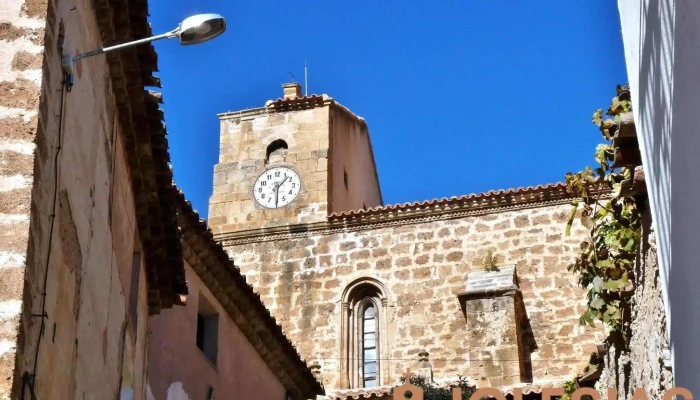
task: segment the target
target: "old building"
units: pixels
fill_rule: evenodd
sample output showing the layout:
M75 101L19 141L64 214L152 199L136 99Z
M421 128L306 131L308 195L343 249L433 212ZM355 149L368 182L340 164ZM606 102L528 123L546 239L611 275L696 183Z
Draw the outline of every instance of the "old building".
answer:
M564 226L569 214L571 197L562 183L390 206L383 205L368 128L365 121L327 95L302 96L300 84L285 84L282 97L258 108L221 114L220 158L214 172L214 190L210 201L209 220L211 228L307 361L312 362L331 398L385 396L406 368L419 369L437 381L456 379L458 375L468 376L479 386L557 385L579 373L604 337L604 329L579 326L579 319L585 304L585 292L577 286L577 278L567 271L585 231L575 229L570 237L564 236Z
M166 399L170 375L155 373L149 378L149 348L153 343L182 345L173 357L194 366L203 359L189 349L200 343L195 331L173 337L171 332L155 327L163 336L150 335L153 315L172 310L175 320L201 304L200 292L221 313L225 312L231 317L220 324L219 337L231 337L225 346L251 363L245 373L234 376L235 382L211 380L225 389L248 391L250 398L302 399L323 392L318 382L221 248L216 249L211 237L173 184L160 95L145 88L160 87L154 48L148 44L82 60L69 81L63 73L62 57L151 36L146 0L93 1L1 0L0 9L0 221L0 399ZM184 389L199 376L194 370L185 370ZM169 362L156 351L155 363ZM232 371L230 365L220 365L221 373ZM250 392L254 386L265 393ZM204 392L192 398L204 398Z
M159 400L239 398L253 400L309 400L323 393L323 389L255 292L229 258L224 249L216 242L204 222L180 193L177 199L178 222L182 233L182 240L189 297L186 306L170 309L154 317L151 326L149 369L150 395Z
M165 132L154 95L143 88L157 83L150 73L156 70L154 47L148 45L111 55L93 58L78 64L72 87L64 78L61 65L62 54L71 55L150 35L145 1L89 1L65 2L29 0L1 2L0 43L4 60L0 86L0 112L2 128L0 174L0 270L2 274L2 356L0 388L3 398L93 398L99 394L114 398L120 392L142 399L146 386L146 360L148 316L179 303L187 293L175 208L167 194L172 188Z

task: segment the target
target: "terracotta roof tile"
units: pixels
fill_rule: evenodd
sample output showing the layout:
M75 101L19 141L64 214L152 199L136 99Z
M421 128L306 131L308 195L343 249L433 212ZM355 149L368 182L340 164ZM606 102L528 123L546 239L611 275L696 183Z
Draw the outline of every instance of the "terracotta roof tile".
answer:
M326 396L329 400L342 400L373 399L380 398L386 396L391 395L393 389L397 385L390 385L386 386L382 386L373 388L366 388L350 389L334 391L333 393Z
M105 54L117 109L126 158L129 165L138 230L142 245L148 285L148 298L150 313L155 314L180 302L180 295L186 295L187 291L179 232L174 207L172 191L172 173L168 164L170 159L162 111L157 104L162 103L162 95L145 90L145 86L160 85L160 79L151 75L157 69L157 55L152 44L143 44L138 46ZM103 43L108 46L151 36L151 28L147 21L149 3L145 0L94 0L94 7Z
M333 391L332 393L326 396L330 400L341 400L378 399L392 394L393 389L399 386L399 384L366 389L362 388ZM544 388L557 388L561 387L565 381L560 381L551 381L527 384L523 383L499 387L498 389L507 396L512 396L515 389L521 389L523 395L540 394ZM458 381L449 381L441 384L441 386L456 387L460 384ZM473 385L469 380L468 384Z
M471 201L492 199L497 197L512 196L521 196L536 195L548 191L556 191L567 192L567 187L565 183L555 183L553 184L538 185L534 187L523 187L511 189L492 190L492 191L445 198L436 199L381 206L365 209L367 210L354 210L331 213L329 218L359 216L385 212L390 211L399 211L413 209L421 209L435 207L445 205L466 203Z

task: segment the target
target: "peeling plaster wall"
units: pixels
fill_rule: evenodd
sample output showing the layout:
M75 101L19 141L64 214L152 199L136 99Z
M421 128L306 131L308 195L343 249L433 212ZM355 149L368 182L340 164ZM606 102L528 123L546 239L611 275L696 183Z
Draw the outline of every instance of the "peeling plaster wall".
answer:
M179 400L204 399L210 385L215 386L213 399L234 398L255 400L284 399L285 389L251 344L190 266L185 263L189 294L186 307L178 307L162 311L159 315L153 317L149 369L150 389L156 399ZM204 296L219 314L217 365L213 365L196 345L197 316L200 296Z
M57 146L61 97L61 49L71 55L101 47L100 35L91 0L78 0L71 2L2 0L0 4L0 233L0 307L1 329L0 398L19 398L23 372L32 373L41 319L32 315L41 313L44 276L49 255L46 295L46 323L38 355L35 394L39 399L117 398L120 387L122 364L126 365L135 399L144 399L148 319L146 299L145 274L141 267L138 287L130 288L133 246L138 242L128 168L124 157L106 63L102 56L79 62L72 92L67 94L64 108L62 148L58 160L58 179L56 215L49 253L49 240L54 189L54 158ZM138 320L129 322L127 315L128 292L139 291Z

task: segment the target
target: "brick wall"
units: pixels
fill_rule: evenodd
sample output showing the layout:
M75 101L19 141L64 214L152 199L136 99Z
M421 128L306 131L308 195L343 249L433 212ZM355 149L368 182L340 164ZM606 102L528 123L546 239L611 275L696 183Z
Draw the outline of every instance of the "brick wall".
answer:
M39 129L39 101L42 78L44 32L47 0L0 0L0 7L0 399L9 399L13 377L22 303L22 293L27 261L27 248L29 240L30 212L30 202L34 172L35 142Z
M467 374L477 381L487 378L493 383L520 382L523 359L531 363L531 375L536 380L570 379L586 365L589 353L604 339L604 329L580 326L578 321L585 305L584 290L577 287L577 278L565 269L574 258L584 232L574 228L571 238L563 236L570 207L563 200L533 208L497 212L486 209L466 216L456 213L422 218L419 214L401 221L382 222L382 216L374 216L375 222L329 224L322 230L291 234L281 231L276 235L248 237L244 234L222 237L224 245L307 360L319 362L327 390L341 386L342 293L350 284L367 276L376 279L386 290L386 324L382 384L391 383L408 367L416 368L418 352L428 350L436 379ZM493 251L499 265L514 265L523 306L518 306L516 297L500 302L478 321L465 316L458 295L466 291L468 273L483 270L483 259L489 250ZM513 339L520 336L526 355L513 356ZM519 315L524 319L521 333L512 332ZM507 339L509 348L499 346Z

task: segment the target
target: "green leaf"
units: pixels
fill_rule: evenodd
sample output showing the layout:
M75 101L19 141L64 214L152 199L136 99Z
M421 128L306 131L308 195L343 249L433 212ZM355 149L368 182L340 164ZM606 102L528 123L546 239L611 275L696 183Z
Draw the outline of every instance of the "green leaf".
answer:
M592 118L592 122L596 125L600 127L602 122L602 118L603 114L602 109L599 109L595 111Z
M600 276L596 276L593 280L593 288L598 292L602 290L604 286L605 282L603 280Z
M614 197L618 197L619 196L622 189L622 187L621 183L617 182L612 184L613 194Z
M629 238L627 241L627 242L623 249L624 251L629 252L633 251L635 249L638 242L637 241L635 238Z
M590 303L591 307L598 309L602 308L605 303L603 299L599 297L597 297Z

